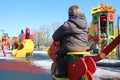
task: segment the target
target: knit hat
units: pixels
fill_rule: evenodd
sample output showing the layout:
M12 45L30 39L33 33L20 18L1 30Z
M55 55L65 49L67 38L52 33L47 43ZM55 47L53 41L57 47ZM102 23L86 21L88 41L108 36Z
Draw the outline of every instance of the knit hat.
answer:
M74 5L70 7L68 11L69 16L73 16L79 14L80 14L80 10L79 6L75 5Z
M6 43L7 39L6 37L2 37L2 41L5 41Z

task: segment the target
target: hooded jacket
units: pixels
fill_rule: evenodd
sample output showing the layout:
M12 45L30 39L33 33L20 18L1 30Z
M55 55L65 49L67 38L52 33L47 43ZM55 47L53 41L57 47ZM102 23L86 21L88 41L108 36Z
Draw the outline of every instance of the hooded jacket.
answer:
M68 50L69 51L86 51L88 39L87 24L86 18L83 13L78 14L80 15L70 16L68 20L55 31L53 35L53 40L58 41L60 41L62 43L61 46L63 48Z

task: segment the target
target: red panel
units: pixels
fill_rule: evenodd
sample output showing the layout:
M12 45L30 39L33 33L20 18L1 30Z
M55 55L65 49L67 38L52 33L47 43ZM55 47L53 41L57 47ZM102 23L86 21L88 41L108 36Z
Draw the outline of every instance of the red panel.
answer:
M89 70L86 70L86 74L85 75L87 76L88 80L94 80L94 78L92 74Z
M26 40L26 34L22 34L22 42L25 38ZM30 38L33 42L34 40L34 35L30 34Z
M108 20L113 22L114 20L114 13L108 13Z
M32 34L30 34L30 38L33 42L34 40L34 35Z
M56 46L54 41L50 47L49 55L51 59L53 59L54 62L56 62L56 57L55 53L60 49L60 45L59 47L60 43L56 43L58 44Z
M85 61L84 63L83 59L79 58L79 59L70 64L67 65L67 75L70 80L79 80L86 72L87 67Z
M96 70L97 69L96 65L94 61L91 57L85 57L85 61L89 71L93 74Z
M22 40L21 38L22 42L26 37L26 34L22 34Z

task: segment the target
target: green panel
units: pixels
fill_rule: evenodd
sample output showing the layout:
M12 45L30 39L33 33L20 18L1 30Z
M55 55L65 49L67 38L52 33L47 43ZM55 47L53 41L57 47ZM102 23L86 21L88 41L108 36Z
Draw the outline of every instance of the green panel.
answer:
M98 14L93 14L92 19L93 17L93 23L98 23Z
M109 35L112 36L114 35L114 31L113 22L109 22Z
M82 76L80 80L85 80L84 76Z
M110 44L113 40L113 38L110 38L109 40Z
M52 74L56 74L56 66L54 62L51 67L51 72Z
M97 32L95 32L95 36L98 36L100 34Z
M93 53L95 54L98 54L99 49L93 49Z
M72 55L68 55L67 58L67 63L69 64L81 57L83 57L83 55L74 55L76 56Z
M2 40L0 40L0 43L2 43Z
M105 15L108 16L108 13L106 12L102 12L98 13L99 18L101 15Z

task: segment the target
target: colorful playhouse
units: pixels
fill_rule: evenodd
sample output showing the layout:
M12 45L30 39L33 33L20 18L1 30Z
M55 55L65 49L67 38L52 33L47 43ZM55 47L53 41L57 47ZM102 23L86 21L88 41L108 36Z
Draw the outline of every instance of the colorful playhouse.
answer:
M96 54L100 53L105 47L115 39L118 35L119 34L115 32L117 31L114 27L114 13L117 11L111 6L107 6L103 4L99 5L98 7L94 8L91 10L92 18L92 23L90 28L89 29L89 41L91 42L92 39L94 43L95 41L96 43L96 45L93 50L93 53ZM117 48L116 48L110 52L110 56L108 57L112 58L116 58L116 54Z

